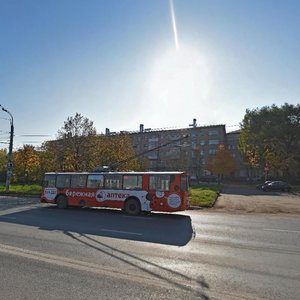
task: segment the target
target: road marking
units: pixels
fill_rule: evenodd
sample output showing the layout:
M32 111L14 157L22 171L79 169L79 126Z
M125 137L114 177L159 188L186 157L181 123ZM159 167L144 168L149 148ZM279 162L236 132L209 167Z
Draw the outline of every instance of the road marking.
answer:
M263 229L266 231L271 231L280 232L295 233L300 233L300 231L296 230L288 230L274 229Z
M14 220L17 218L15 217L1 216L0 218L5 219L9 219Z
M197 290L199 283L188 280L185 281L181 279L179 280L166 278L165 280L161 278L162 276L158 272L156 277L155 274L144 274L142 269L136 268L141 271L137 271L126 269L122 269L115 267L104 266L100 264L87 262L72 258L45 253L38 251L29 250L24 248L20 248L0 243L0 253L13 255L58 266L59 267L65 267L96 274L103 276L108 276L127 281L139 282L145 284L168 288L182 289L182 287L189 288Z
M101 229L101 231L107 232L118 233L125 234L136 235L140 235L140 236L144 234L140 233L133 232L121 231L113 230L105 229Z
M153 218L152 217L148 217L134 216L121 216L124 218L128 218L136 220L152 220Z
M79 260L61 256L45 253L38 251L29 250L24 248L20 248L0 243L0 253L4 253L18 256L43 262L52 264L57 265L61 267L68 267L82 271L92 272L98 274L104 274L116 277L127 279L129 275L125 273L127 272L123 272L118 269L104 266ZM133 275L129 277L136 277L136 279L139 279L140 275Z

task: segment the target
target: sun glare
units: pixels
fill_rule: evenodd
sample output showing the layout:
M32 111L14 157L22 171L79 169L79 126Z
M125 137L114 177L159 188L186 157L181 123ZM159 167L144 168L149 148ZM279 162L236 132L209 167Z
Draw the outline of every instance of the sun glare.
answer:
M172 24L173 32L174 34L175 46L177 50L179 46L178 45L178 39L177 28L175 14L174 5L173 0L171 0L169 1L170 5L170 9Z
M191 109L199 107L203 101L205 102L211 88L212 82L211 74L204 56L195 49L181 45L178 49L170 50L157 59L154 65L148 87L148 93L147 97L156 108L159 107L161 111L170 112L183 112L182 108L188 106L190 111Z

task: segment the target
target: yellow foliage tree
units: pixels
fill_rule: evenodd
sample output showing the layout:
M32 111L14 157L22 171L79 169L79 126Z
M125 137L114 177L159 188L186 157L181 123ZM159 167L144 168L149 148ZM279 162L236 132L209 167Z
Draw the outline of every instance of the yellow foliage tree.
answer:
M35 182L39 180L40 174L40 162L38 153L32 145L24 145L22 148L13 153L13 163L14 161L13 175L14 181L27 183L31 182Z
M141 170L141 165L139 161L135 156L135 153L132 146L131 141L128 135L124 135L120 135L112 136L98 136L98 145L96 154L98 159L97 160L97 166L108 166L116 170L120 171Z
M221 177L229 175L235 170L235 162L230 153L225 147L222 143L218 148L215 155L210 158L208 162L208 170L212 172L212 173Z
M0 149L0 177L1 175L0 180L2 182L4 182L6 177L7 165L7 151L4 149Z
M108 166L120 171L135 170L141 170L141 165L135 157L135 153L132 146L131 141L128 135L122 134L113 136L97 135L95 128L93 126L93 122L76 113L75 117L69 117L59 132L58 140L50 141L43 144L40 155L41 159L41 164L43 172L56 171L92 171L100 166Z

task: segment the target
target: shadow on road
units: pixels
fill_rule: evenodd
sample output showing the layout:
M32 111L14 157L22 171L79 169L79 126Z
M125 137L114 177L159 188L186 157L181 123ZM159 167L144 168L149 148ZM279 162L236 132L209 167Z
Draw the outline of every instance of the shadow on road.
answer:
M75 234L66 231L64 234L82 244L93 249L120 261L140 270L162 281L162 282L166 282L182 290L191 291L195 290L189 286L183 283L186 282L196 283L201 290L198 289L197 294L198 299L204 299L208 300L209 298L203 290L204 289L209 289L209 284L205 280L203 276L201 276L197 279L192 278L184 274L172 269L158 264L142 258L138 256L128 252L120 250L96 239L91 237L84 234L77 236ZM162 275L161 271L165 271L166 275ZM156 269L161 270L157 273Z
M55 206L51 206L43 207L43 206L6 214L1 213L0 221L3 222L34 226L42 230L56 230L64 232L73 232L85 235L89 234L114 238L132 240L171 245L184 246L193 238L194 234L191 222L191 218L188 216L176 214L152 213L147 216L139 216L133 217L125 215L120 210L89 208L70 208L62 211Z
M111 209L71 208L64 210L59 209L55 206L46 206L42 205L37 207L20 207L21 210L16 212L7 212L3 211L0 216L0 222L3 222L37 227L41 230L56 231L60 231L70 238L90 248L127 264L131 267L144 272L150 276L181 290L194 293L197 299L203 299L208 300L209 296L206 293L210 288L204 277L192 278L172 268L172 266L164 266L130 252L122 250L110 245L103 240L97 238L97 236L170 245L183 246L187 244L194 236L190 217L178 214L152 213L147 216L143 216L131 217L124 214L120 211Z

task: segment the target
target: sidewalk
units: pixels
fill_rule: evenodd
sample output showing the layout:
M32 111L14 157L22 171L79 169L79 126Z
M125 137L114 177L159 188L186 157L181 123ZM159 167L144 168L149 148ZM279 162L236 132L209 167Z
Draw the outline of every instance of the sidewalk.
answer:
M18 206L24 206L32 204L36 204L40 202L40 199L37 197L33 198L35 197L29 198L31 197L20 197L4 196L0 196L0 212L1 210L5 210Z
M289 193L271 193L259 191L251 188L239 187L234 187L230 186L224 188L215 205L214 209L218 211L238 212L243 213L243 212L250 213L283 213L300 214L300 196L295 194Z

